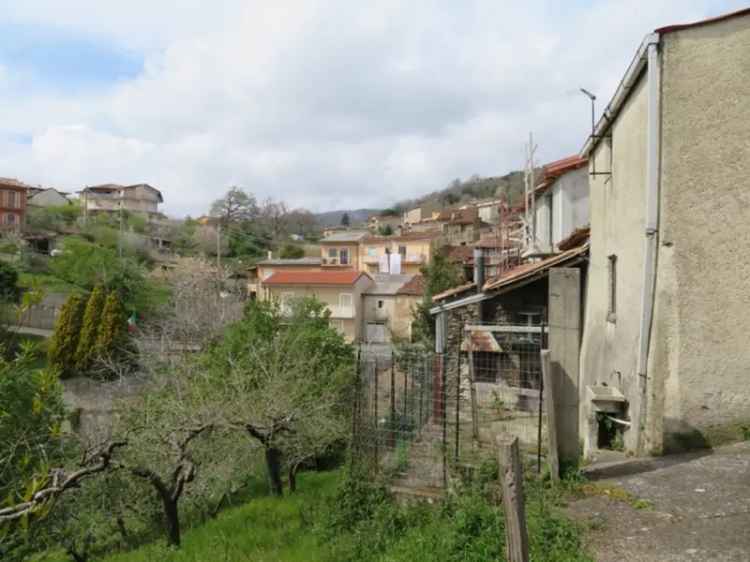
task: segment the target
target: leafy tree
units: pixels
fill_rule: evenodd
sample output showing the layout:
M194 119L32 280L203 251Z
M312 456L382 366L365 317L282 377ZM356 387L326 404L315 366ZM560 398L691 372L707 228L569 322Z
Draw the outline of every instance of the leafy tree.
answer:
M421 274L424 278L425 288L422 301L416 306L413 312L414 318L413 329L417 340L430 341L434 339L434 329L432 317L429 311L432 306L432 296L462 283L462 274L460 268L449 260L447 256L439 252L434 252L432 261L421 268Z
M95 357L97 340L103 315L103 310L105 302L105 292L103 286L97 286L91 293L88 298L83 315L82 323L80 327L80 334L75 354L75 363L78 369L85 372L90 368Z
M287 244L282 247L280 254L281 259L298 259L304 257L305 253L303 248L299 246L292 244Z
M188 216L175 230L172 248L179 256L193 256L198 249L198 243L195 237L198 226L198 222Z
M18 272L13 266L0 260L0 302L15 302L18 298L19 293L18 280Z
M233 223L255 219L259 212L257 202L254 196L245 192L242 188L234 186L221 198L217 200L212 204L210 214L214 217L219 218L222 224L226 226Z
M82 298L76 294L72 294L62 307L56 322L54 331L48 346L48 360L51 367L56 368L61 377L69 377L76 373L77 353L84 314L84 306Z
M350 218L349 214L345 212L342 216L340 221L342 226L350 226Z
M244 319L229 329L222 340L204 357L206 368L212 373L211 386L220 396L219 405L213 409L222 413L224 425L243 431L263 449L271 491L278 496L284 493L281 472L285 463L293 475L301 459L319 454L345 436L348 429L348 394L354 375L354 350L329 323L329 314L323 304L311 297L292 302L289 317L282 316L278 305L265 302L252 302L248 305Z
M32 344L23 343L19 354L13 360L0 359L0 497L12 500L23 500L23 494L35 476L46 471L45 467L59 457L59 447L60 425L63 420L64 410L60 385L54 370L33 369L36 351Z
M391 225L390 224L386 224L384 225L380 225L379 229L378 230L379 235L384 236L391 236L393 233L393 229Z

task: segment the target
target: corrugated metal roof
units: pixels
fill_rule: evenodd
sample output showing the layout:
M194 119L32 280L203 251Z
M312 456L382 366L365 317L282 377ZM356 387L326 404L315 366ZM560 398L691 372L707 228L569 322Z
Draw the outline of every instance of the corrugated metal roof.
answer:
M343 271L282 271L276 272L263 282L264 285L341 285L350 286L355 284L361 276L370 277L365 273L353 270L347 270Z
M473 281L469 283L463 284L434 295L432 299L434 301L439 301L454 295L460 294L476 287L476 285Z

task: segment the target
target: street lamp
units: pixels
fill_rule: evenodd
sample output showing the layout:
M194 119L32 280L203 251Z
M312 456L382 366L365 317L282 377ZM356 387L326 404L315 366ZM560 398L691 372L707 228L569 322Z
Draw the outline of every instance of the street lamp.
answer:
M595 133L595 104L596 96L589 91L583 88L578 89L591 100L591 118L592 134L591 132L592 138Z

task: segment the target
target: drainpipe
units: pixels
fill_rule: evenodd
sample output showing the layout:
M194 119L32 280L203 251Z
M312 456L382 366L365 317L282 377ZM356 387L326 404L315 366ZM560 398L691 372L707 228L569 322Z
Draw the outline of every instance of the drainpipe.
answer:
M638 377L641 399L637 448L642 454L645 444L645 432L647 417L649 392L648 375L648 361L654 306L656 276L659 220L660 154L660 124L661 62L659 54L659 36L655 34L648 46L647 59L648 117L647 128L646 197L646 214L643 273L638 358Z
M473 279L476 285L477 294L482 292L485 280L485 274L484 253L483 248L475 247L473 250L474 267L473 268Z

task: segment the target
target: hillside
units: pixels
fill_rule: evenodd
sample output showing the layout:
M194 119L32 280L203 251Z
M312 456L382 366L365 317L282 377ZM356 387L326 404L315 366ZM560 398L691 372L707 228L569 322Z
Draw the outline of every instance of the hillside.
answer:
M349 215L351 225L354 225L366 222L369 216L378 212L379 212L379 209L359 209L355 210L340 210L318 213L314 215L318 223L322 226L336 226L340 225L342 216L346 213Z

